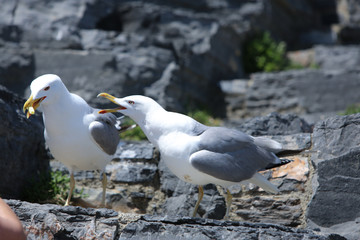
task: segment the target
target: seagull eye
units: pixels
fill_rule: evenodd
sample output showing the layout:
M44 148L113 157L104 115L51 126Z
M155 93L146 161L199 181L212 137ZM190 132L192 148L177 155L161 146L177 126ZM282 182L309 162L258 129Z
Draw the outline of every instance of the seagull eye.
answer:
M50 86L48 86L43 89L44 91L48 91L50 88Z
M128 103L133 105L134 103L135 105L135 102L130 100L129 102L128 100Z

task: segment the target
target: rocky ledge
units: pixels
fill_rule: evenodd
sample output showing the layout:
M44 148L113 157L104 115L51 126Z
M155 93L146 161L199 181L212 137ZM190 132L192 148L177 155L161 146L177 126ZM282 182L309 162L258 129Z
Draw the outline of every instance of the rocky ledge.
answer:
M304 239L329 240L346 239L338 235L334 234L324 235L308 230L286 227L274 224L252 223L233 221L223 221L199 218L158 216L131 214L119 214L113 210L105 209L98 209L69 206L64 207L50 204L35 204L14 200L7 200L7 202L19 217L28 233L28 239L145 239L228 239Z

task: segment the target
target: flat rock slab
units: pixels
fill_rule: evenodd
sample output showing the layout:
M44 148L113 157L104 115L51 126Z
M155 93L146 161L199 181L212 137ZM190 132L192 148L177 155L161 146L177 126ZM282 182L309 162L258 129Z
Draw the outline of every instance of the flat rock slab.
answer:
M310 230L292 228L274 224L240 222L236 221L223 221L199 218L181 217L176 216L170 217L118 213L112 210L106 209L98 209L67 206L66 207L50 204L36 204L14 200L6 200L7 204L12 208L21 221L28 235L27 240L38 239L191 239L303 239L314 239L318 240L345 239L340 236L335 234L327 235L320 235Z
M271 224L255 224L243 222L221 221L206 219L196 218L160 217L149 216L145 215L138 220L129 224L125 227L120 235L120 239L259 239L263 240L268 239L314 239L318 240L333 239L343 239L337 235L322 236L308 230L290 228Z

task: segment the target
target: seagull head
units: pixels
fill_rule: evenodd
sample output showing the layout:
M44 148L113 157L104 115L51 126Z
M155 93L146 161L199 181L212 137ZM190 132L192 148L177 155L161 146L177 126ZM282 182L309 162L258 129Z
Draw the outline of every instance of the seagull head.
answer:
M97 97L104 97L118 105L118 107L113 109L104 109L99 111L100 114L111 112L119 112L125 115L130 117L135 120L139 120L143 118L150 112L152 112L157 109L163 109L157 102L150 98L145 96L139 95L135 95L129 96L122 98L117 98L107 93L100 93Z
M66 88L59 77L53 74L47 74L39 77L32 81L30 86L31 92L30 96L23 106L23 110L28 119L31 115L35 114L35 110L42 104L43 105L51 103L55 98L56 100L60 88ZM28 111L26 114L26 110Z

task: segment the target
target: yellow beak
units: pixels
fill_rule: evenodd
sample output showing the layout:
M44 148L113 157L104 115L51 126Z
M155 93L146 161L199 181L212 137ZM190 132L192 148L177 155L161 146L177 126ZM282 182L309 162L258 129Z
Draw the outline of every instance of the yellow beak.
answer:
M104 97L111 101L112 102L120 106L120 107L112 109L104 109L99 111L99 112L97 113L102 114L110 112L117 112L118 110L122 110L126 109L126 108L122 106L114 100L117 99L113 96L107 93L101 93L96 97Z
M107 93L101 93L96 96L98 97L104 97L116 104L117 104L115 101L115 97Z
M31 95L28 100L24 103L23 108L23 112L26 113L27 118L31 117L30 116L35 114L35 110L39 107L40 103L47 97L45 96L40 98L34 99L33 100L33 95ZM28 112L25 111L28 110Z

